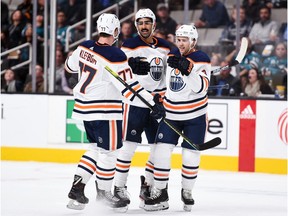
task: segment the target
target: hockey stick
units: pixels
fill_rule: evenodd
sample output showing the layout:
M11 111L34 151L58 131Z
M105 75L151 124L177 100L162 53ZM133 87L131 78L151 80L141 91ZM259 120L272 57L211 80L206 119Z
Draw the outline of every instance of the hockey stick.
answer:
M227 83L223 85L217 85L209 86L208 88L209 90L218 89L229 89L229 84Z
M219 145L221 142L221 138L217 137L211 140L199 145L194 143L185 135L180 131L172 124L167 119L163 118L163 121L174 131L180 136L190 145L196 150L200 151L212 148ZM136 96L152 111L153 111L153 106L147 101L137 92L121 78L118 74L119 73L114 72L110 67L106 66L105 65L105 69L113 76L119 81Z
M211 74L214 74L222 71L223 70L229 69L230 67L235 66L241 63L246 53L248 45L248 39L245 37L243 37L241 41L241 45L238 53L235 59L235 60L232 61L229 65L223 66L219 68L215 69L211 71Z

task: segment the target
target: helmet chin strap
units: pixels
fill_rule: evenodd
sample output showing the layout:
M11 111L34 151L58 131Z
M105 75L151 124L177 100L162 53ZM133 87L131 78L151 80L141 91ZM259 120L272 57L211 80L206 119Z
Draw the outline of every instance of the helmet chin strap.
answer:
M113 46L118 40L118 38L114 38L114 40L112 44Z
M117 29L114 30L114 35L113 36L114 40L112 44L113 45L117 42L119 38L119 33L118 35L119 30ZM116 33L116 31L117 31L117 32ZM116 35L118 36L115 36Z

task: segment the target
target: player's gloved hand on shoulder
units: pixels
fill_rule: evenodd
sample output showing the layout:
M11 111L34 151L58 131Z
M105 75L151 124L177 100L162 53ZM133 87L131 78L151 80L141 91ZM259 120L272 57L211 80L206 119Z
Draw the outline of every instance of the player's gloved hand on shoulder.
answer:
M139 75L147 75L150 70L150 65L145 57L131 57L128 59L128 63L131 68L133 73Z
M155 103L155 105L151 108L153 109L150 114L150 115L156 119L160 119L165 117L165 109L163 105L161 95L157 94L155 94L153 99Z
M177 69L182 73L180 74L188 76L192 70L194 65L193 64L193 63L185 58L186 57L180 56L182 57L174 56L169 56L168 60L167 61L168 65L173 68Z

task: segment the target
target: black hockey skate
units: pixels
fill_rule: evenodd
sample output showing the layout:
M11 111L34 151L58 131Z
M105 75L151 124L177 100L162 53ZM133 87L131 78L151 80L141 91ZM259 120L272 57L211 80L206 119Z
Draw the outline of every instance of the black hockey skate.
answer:
M128 210L128 206L126 202L125 201L118 198L111 193L111 191L107 191L99 189L98 186L97 181L95 181L96 186L97 194L96 200L102 202L107 206L118 212L125 212Z
M157 187L152 187L150 197L147 198L144 202L144 210L149 211L158 211L165 210L169 208L168 200L169 200L167 189L168 188L161 189L155 188Z
M189 190L182 189L181 192L181 200L182 200L184 204L183 207L184 211L191 211L192 207L194 204L194 199L192 197L192 192L193 191Z
M71 199L67 205L67 208L78 210L83 210L85 206L89 201L89 199L85 196L84 192L85 184L80 181L82 181L82 177L77 175L75 175L71 190L70 191L68 195L69 198Z
M140 203L139 208L144 208L144 202L150 195L150 186L146 184L148 183L145 182L145 178L142 174L140 177L141 184L140 189L139 199L140 197Z
M128 191L127 192L127 188L126 186L124 187L120 187L114 186L114 196L123 201L126 202L127 205L131 204L130 203L130 195Z

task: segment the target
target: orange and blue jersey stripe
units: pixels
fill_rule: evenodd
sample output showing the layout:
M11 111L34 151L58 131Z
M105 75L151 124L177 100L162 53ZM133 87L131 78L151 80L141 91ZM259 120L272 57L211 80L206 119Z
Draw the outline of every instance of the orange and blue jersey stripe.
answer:
M193 100L177 102L176 101L172 101L165 97L164 98L163 104L165 108L166 112L176 114L187 114L191 113L196 112L207 107L208 103L208 98L206 94L204 97L201 97Z
M82 114L97 114L95 113L101 114L122 113L122 100L98 100L88 101L84 101L77 99L75 99L75 102L73 112L74 112Z

